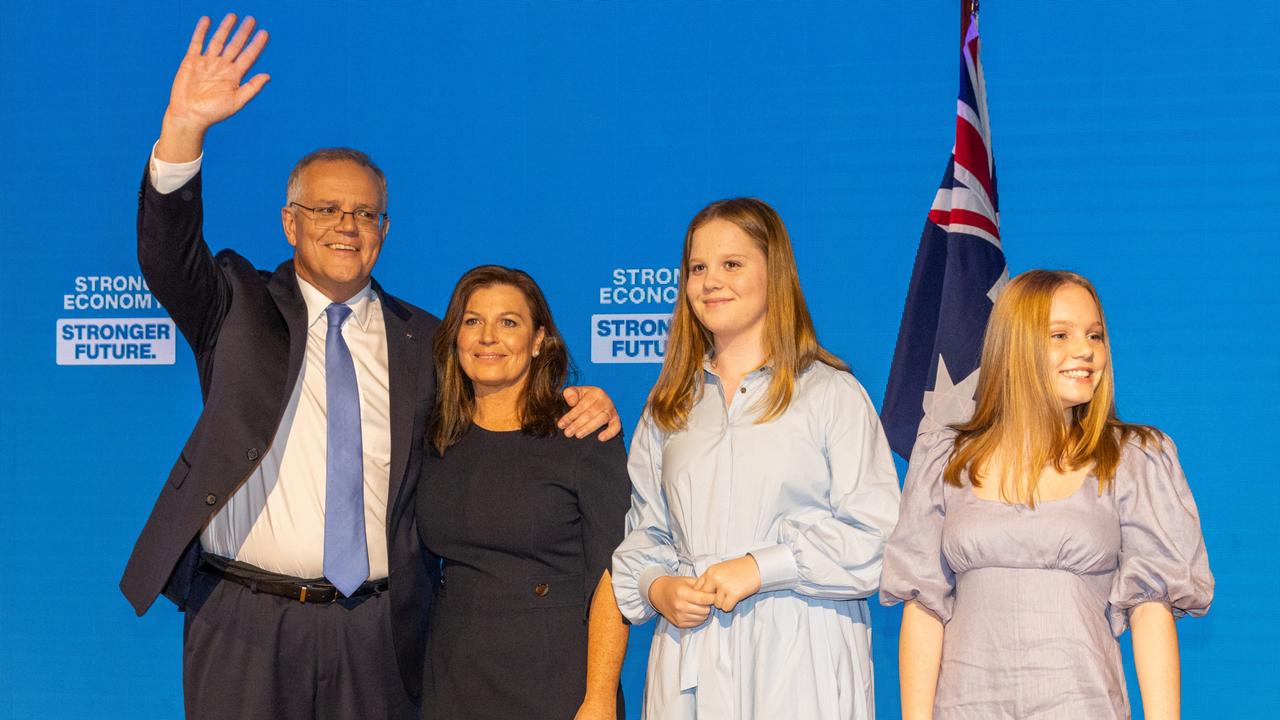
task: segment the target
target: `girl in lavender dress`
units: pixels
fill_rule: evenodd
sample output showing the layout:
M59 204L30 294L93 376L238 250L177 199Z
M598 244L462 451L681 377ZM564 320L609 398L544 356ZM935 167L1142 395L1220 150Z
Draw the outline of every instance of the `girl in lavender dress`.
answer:
M1179 659L1174 617L1204 615L1212 601L1213 585L1196 507L1171 439L1153 428L1119 422L1115 412L1108 340L1097 293L1086 279L1074 273L1034 270L1012 279L995 303L985 337L976 409L971 421L920 435L912 453L900 519L886 550L881 587L882 603L906 602L899 643L903 718L909 720L1130 718L1130 712L1117 637L1128 627L1132 630L1134 657L1146 718L1179 717Z

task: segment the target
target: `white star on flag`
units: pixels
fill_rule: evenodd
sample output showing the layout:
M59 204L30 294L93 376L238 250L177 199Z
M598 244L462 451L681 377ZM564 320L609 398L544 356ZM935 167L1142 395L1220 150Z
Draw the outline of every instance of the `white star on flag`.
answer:
M1000 292L1008 282L1010 278L1009 277L1008 267L1006 266L1003 270L1000 276L990 290L988 291L987 296L994 305L996 299Z
M976 404L974 398L979 376L980 368L976 368L971 374L958 384L954 383L948 371L943 356L938 356L938 369L933 390L925 391L923 401L924 416L921 421L918 433L922 433L969 420L972 416Z

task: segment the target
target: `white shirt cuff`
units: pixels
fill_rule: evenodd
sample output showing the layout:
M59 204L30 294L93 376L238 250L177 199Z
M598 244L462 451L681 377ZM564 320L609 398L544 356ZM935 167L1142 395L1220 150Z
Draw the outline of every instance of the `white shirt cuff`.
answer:
M153 145L150 161L150 180L153 187L159 194L168 194L184 185L200 171L203 153L194 160L182 163L174 163L158 160L155 155L155 145Z
M794 556L790 548L783 543L758 550L754 550L749 553L755 560L759 569L761 581L761 587L759 592L766 592L793 588L798 578L798 570Z

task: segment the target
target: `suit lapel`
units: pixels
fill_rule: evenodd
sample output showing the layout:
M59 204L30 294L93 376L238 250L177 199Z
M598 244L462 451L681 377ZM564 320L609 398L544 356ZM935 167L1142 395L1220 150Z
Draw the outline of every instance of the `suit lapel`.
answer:
M282 402L286 402L300 373L305 354L307 335L306 305L298 285L291 260L280 264L268 282L268 288L286 323L289 336L289 356L287 380Z
M392 297L386 294L375 281L374 288L382 301L387 344L389 386L391 453L390 458L387 527L391 530L390 519L405 480L405 473L415 433L423 430L414 427L415 407L417 396L418 371L421 364L420 354L427 351L424 343L430 339L417 337L409 328L409 311Z

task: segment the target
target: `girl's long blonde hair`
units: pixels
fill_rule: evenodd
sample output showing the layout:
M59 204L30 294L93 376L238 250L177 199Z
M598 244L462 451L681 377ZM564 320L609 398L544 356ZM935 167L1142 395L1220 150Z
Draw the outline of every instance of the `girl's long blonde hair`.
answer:
M990 316L983 344L975 413L969 421L953 426L958 432L953 453L944 471L945 482L961 487L961 473L967 473L971 483L978 487L985 478L999 482L1004 499L1034 506L1040 472L1049 465L1061 473L1091 465L1102 492L1112 483L1124 443L1135 434L1145 443L1155 439L1153 428L1121 422L1116 415L1110 345L1100 301L1093 285L1085 277L1069 271L1030 270L1017 276L1001 291ZM1074 284L1090 293L1103 325L1103 349L1108 359L1091 401L1074 407L1066 420L1052 379L1055 369L1050 366L1048 347L1051 303L1056 290ZM987 471L999 457L999 477L990 478Z
M763 201L752 198L736 198L714 202L702 209L691 221L686 232L680 268L680 290L670 327L666 354L660 375L648 398L648 409L656 425L665 432L674 432L684 428L700 387L699 380L705 357L715 348L712 334L697 320L686 294L692 238L697 229L715 219L731 222L749 236L766 257L767 267L766 311L764 346L766 358L773 371L756 423L767 422L781 415L791 403L797 375L816 360L838 369L848 369L843 362L821 347L801 290L793 251L787 230L775 210Z

